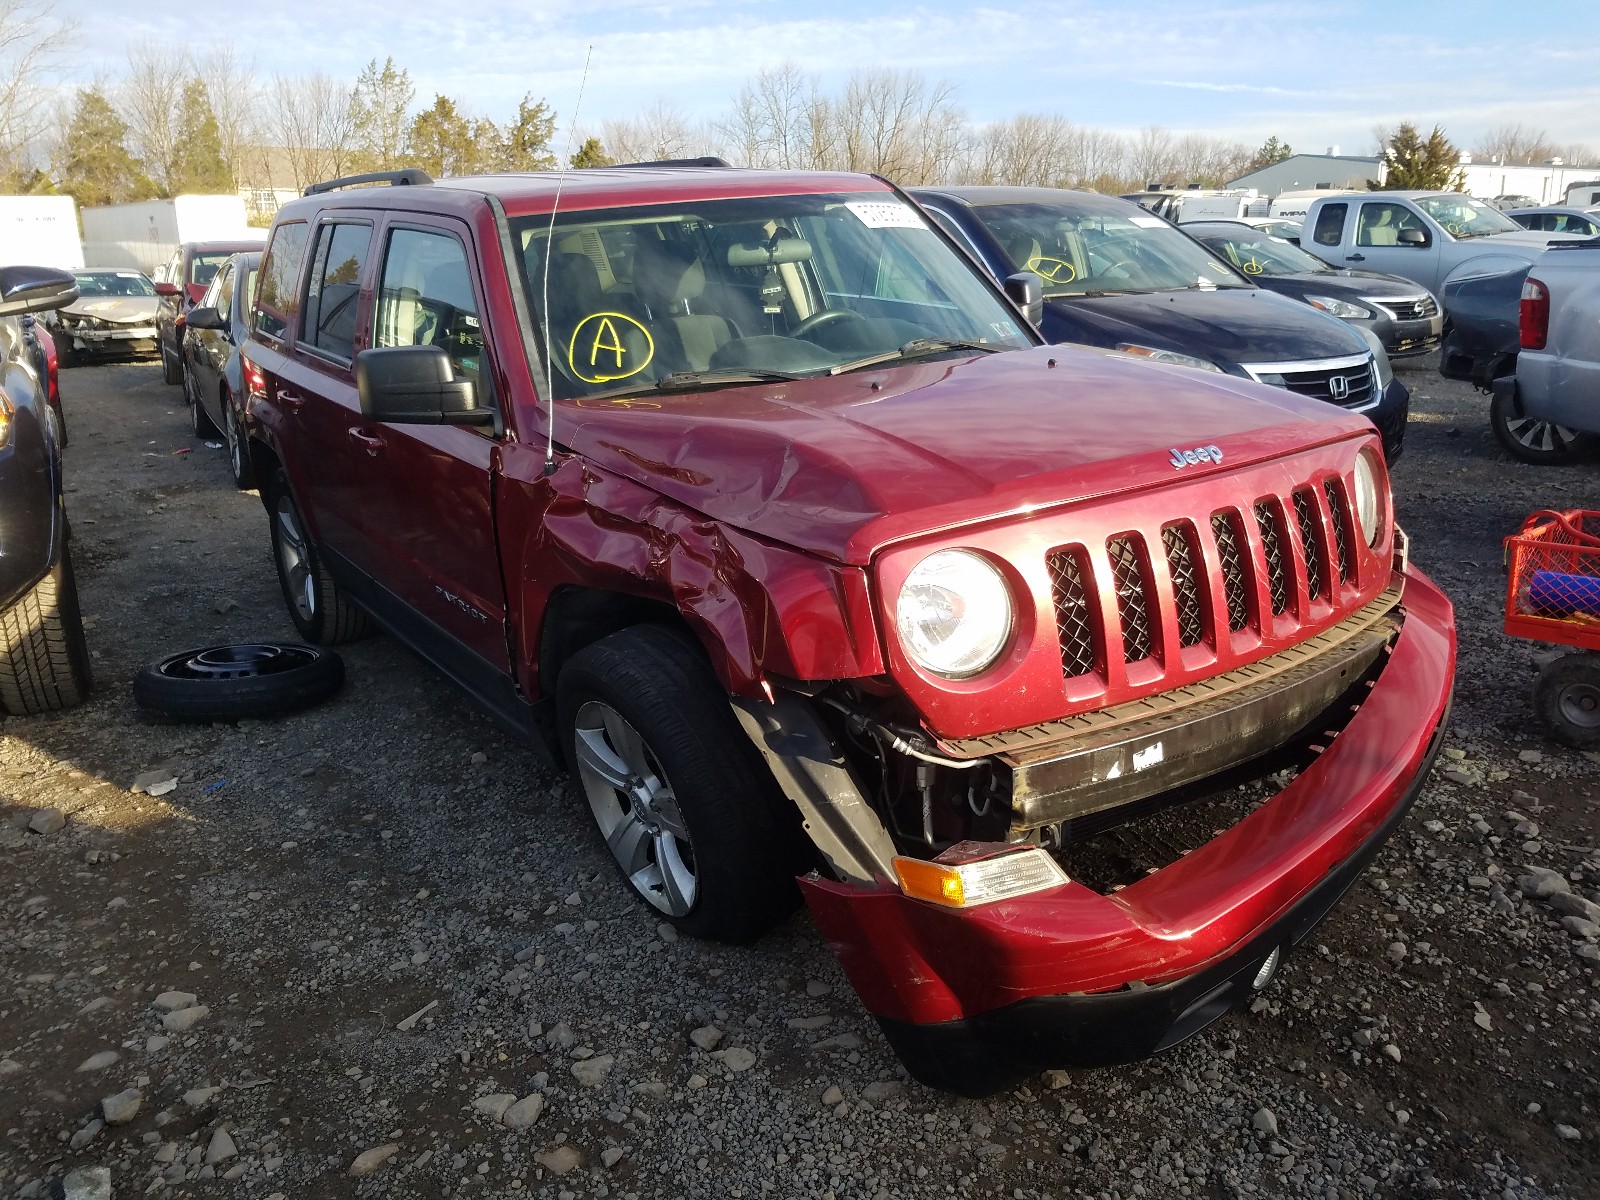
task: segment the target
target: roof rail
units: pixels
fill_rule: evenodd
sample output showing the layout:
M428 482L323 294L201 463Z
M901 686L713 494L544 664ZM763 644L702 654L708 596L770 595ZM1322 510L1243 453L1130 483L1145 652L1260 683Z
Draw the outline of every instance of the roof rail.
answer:
M731 164L719 156L703 156L691 158L677 158L617 164L612 164L616 167L626 169L639 168L730 168Z
M401 170L368 173L342 177L312 184L305 188L303 195L308 196L324 193L346 187L368 184L386 183L393 186L410 185L426 185L435 182L427 172L419 168L407 168Z

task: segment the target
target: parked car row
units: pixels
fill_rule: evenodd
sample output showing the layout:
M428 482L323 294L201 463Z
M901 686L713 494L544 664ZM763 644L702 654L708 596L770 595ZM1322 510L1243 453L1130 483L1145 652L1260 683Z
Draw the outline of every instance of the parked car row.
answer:
M1163 220L1115 199L1006 189L901 193L875 177L660 165L482 178L331 181L283 207L259 264L236 258L186 322L194 418L240 425L289 615L306 640L337 644L381 627L419 651L500 720L566 763L621 881L654 916L698 937L754 939L804 900L887 1039L918 1079L970 1095L990 1094L1043 1067L1126 1062L1178 1043L1265 988L1403 817L1441 743L1454 666L1450 602L1411 564L1391 510L1382 438L1329 382L1336 375L1377 413L1394 385L1375 334L1268 291ZM1214 809L1184 834L1192 798L1252 776L1272 779L1268 800ZM1095 852L1108 830L1121 831L1117 855Z

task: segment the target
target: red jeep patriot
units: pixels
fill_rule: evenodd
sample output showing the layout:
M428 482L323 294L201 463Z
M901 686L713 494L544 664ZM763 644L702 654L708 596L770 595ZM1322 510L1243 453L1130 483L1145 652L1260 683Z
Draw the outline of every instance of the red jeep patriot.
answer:
M1176 1044L1268 984L1285 952L1309 935L1404 815L1438 746L1451 692L1455 633L1448 599L1406 560L1376 433L1367 420L1273 387L1041 343L1025 318L1038 281L1017 276L1001 291L895 188L872 176L652 166L433 181L417 171L319 185L277 215L247 344L248 429L286 603L304 637L332 644L379 624L429 658L498 717L564 757L625 880L643 902L690 935L734 941L756 937L804 897L859 994L911 1071L933 1085L981 1096L1045 1067L1124 1062Z

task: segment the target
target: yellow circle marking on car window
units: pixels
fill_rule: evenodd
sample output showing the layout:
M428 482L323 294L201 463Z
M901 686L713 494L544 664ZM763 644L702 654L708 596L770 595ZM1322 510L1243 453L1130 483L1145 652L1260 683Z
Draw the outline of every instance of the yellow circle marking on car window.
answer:
M1263 269L1262 264L1253 257L1251 257L1240 264L1241 270L1248 275L1258 275L1262 273Z
M1024 265L1024 269L1035 272L1048 282L1056 284L1072 283L1076 277L1076 270L1072 263L1060 259L1047 256L1033 256Z
M573 330L568 349L568 361L573 374L584 382L599 384L626 379L644 370L653 359L655 346L648 329L634 318L616 312L597 312L584 317ZM644 350L628 348L623 342L622 331L626 326L635 329L644 337Z

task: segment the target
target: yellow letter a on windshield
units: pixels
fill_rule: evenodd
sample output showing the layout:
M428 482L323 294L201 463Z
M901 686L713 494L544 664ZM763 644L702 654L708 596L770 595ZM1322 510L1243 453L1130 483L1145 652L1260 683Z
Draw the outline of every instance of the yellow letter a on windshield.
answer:
M614 353L616 362L615 369L621 371L622 359L625 349L620 339L620 335L610 317L604 315L597 325L595 338L591 350L590 362L592 367L596 366L598 354L603 350Z

